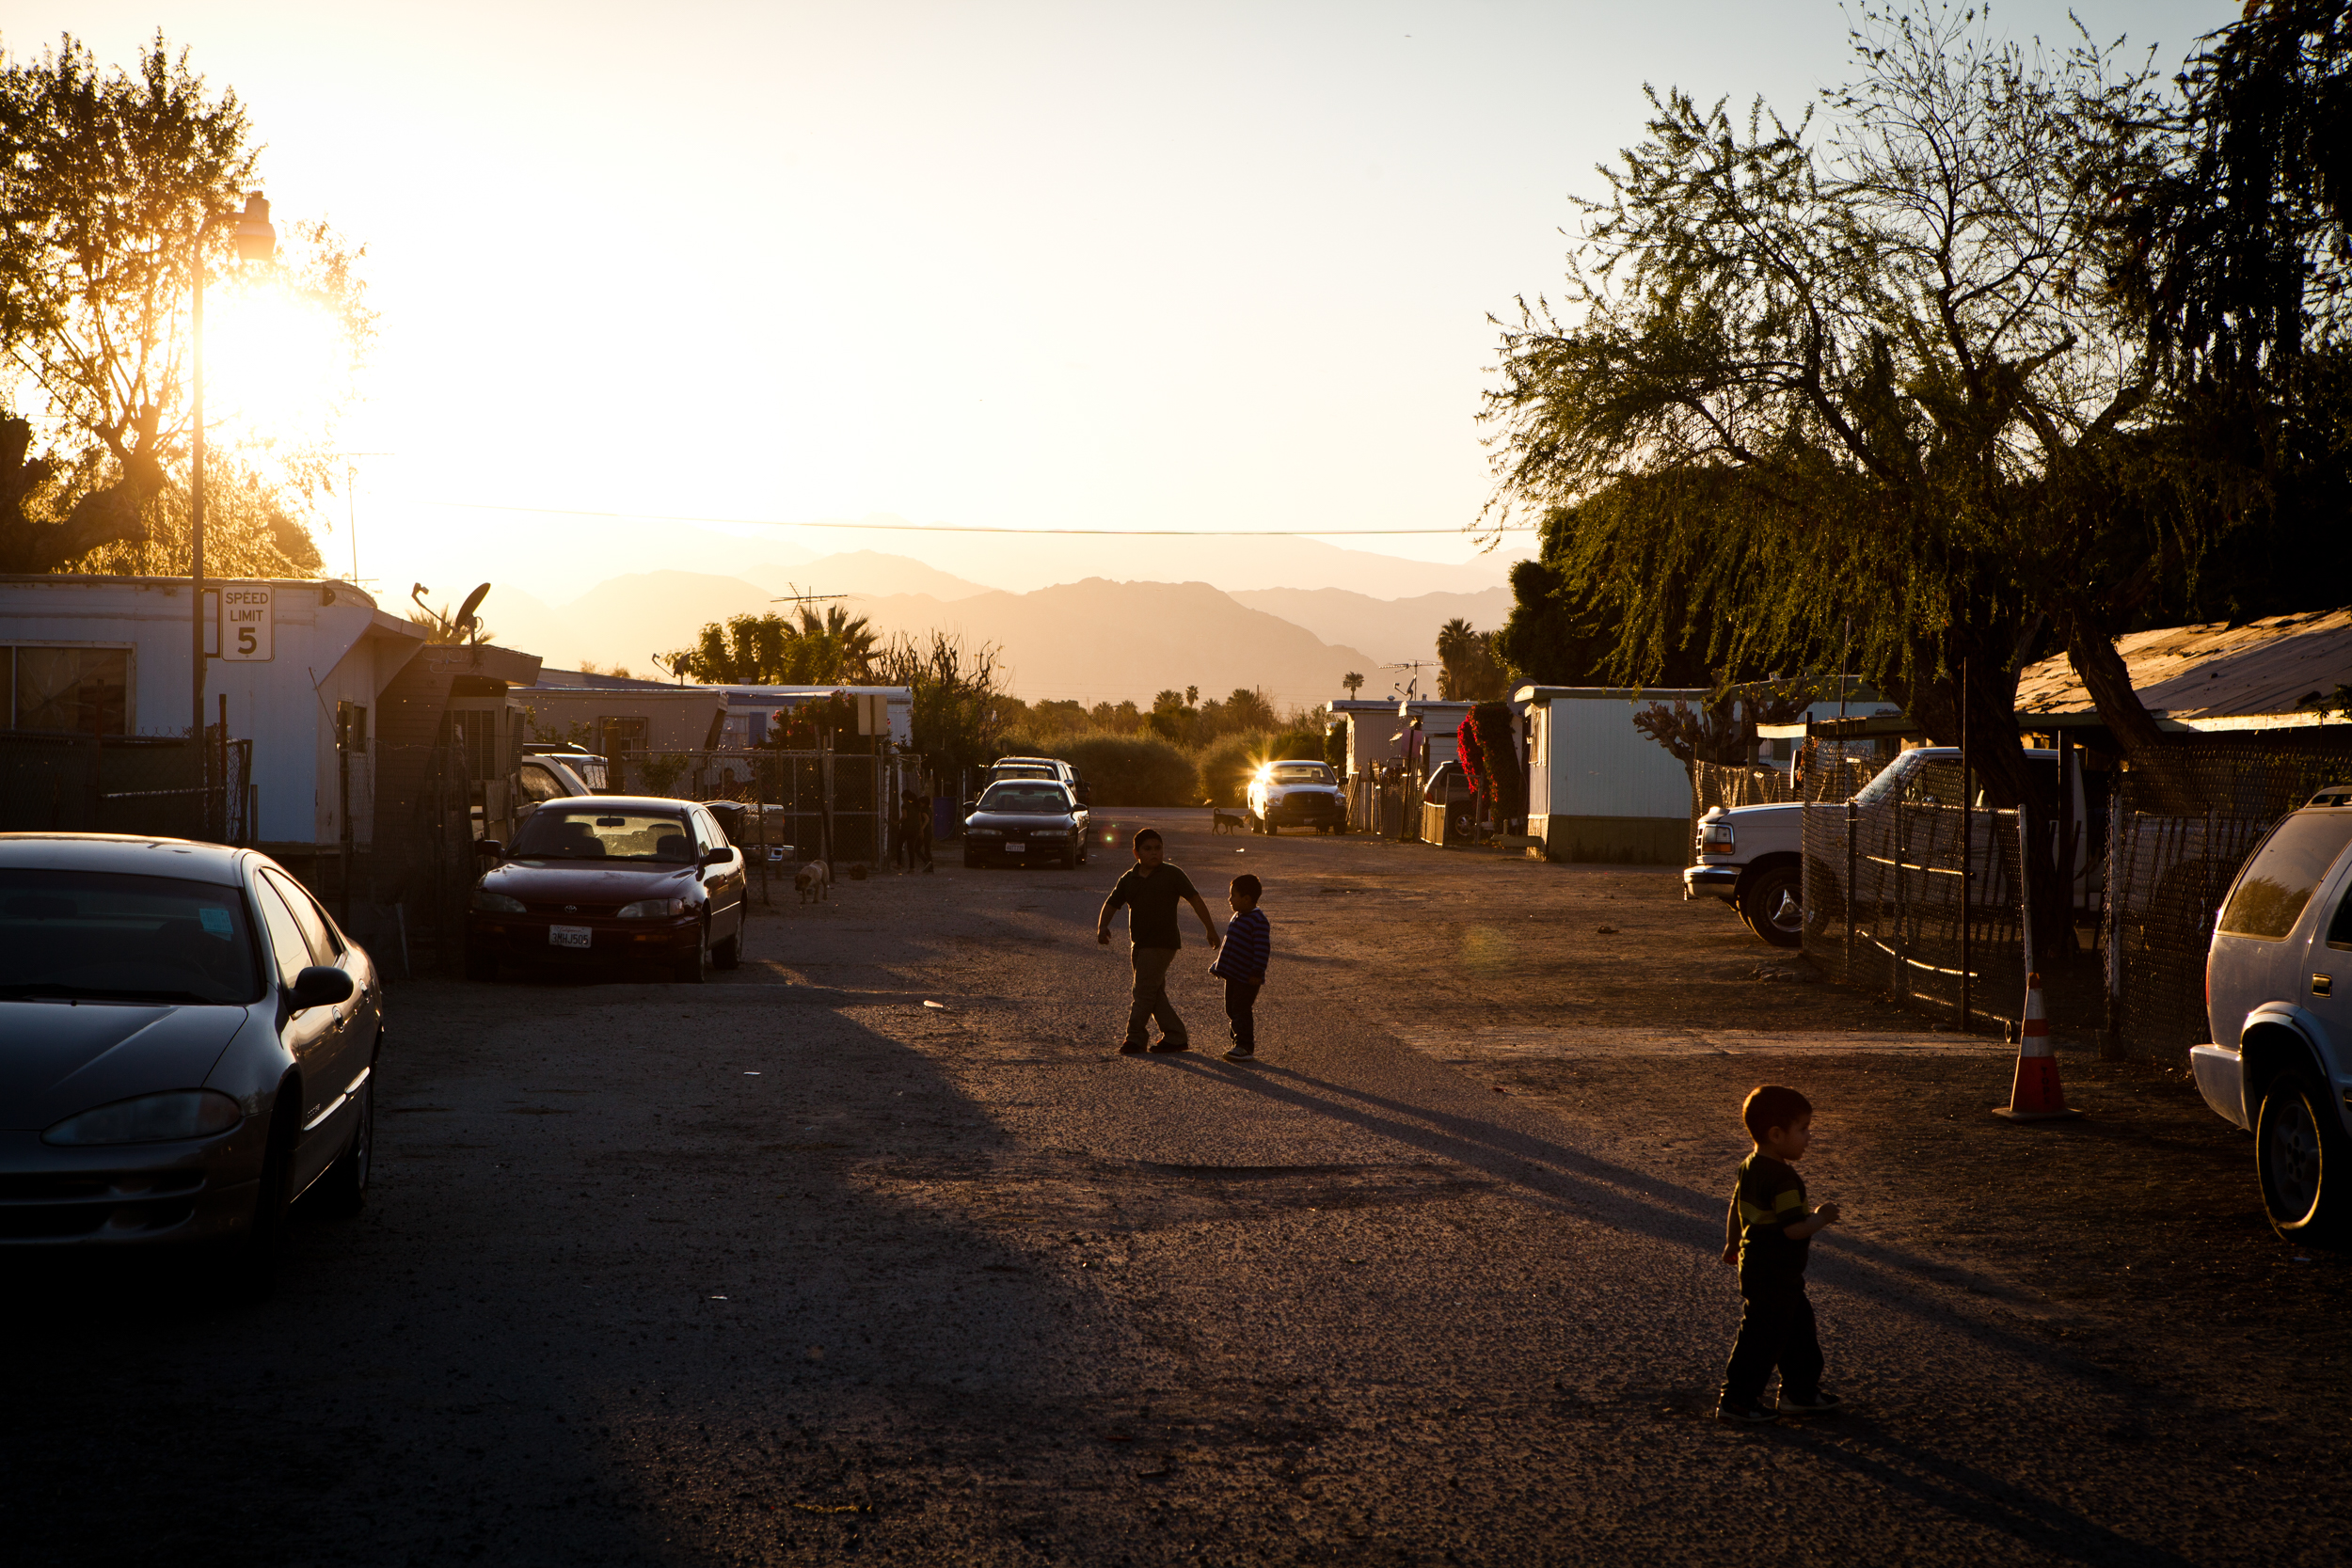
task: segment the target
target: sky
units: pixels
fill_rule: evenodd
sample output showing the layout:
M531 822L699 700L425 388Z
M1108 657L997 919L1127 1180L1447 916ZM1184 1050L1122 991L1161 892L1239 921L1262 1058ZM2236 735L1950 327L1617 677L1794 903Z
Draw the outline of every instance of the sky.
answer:
M1645 83L1795 109L1849 72L1845 12L1820 0L1720 3L1018 3L386 5L12 0L0 45L27 55L68 30L117 65L156 29L250 107L278 221L323 218L360 244L379 335L343 441L360 483L318 514L329 568L347 571L356 512L359 575L394 590L499 578L557 602L613 575L665 566L705 571L862 547L909 554L989 585L1025 590L1074 575L1199 578L1201 553L1250 550L1249 540L1100 540L609 521L564 512L813 523L884 518L964 528L1365 531L1331 544L1463 562L1489 482L1477 418L1502 313L1562 278L1575 195L1603 190L1595 167L1639 136ZM2168 66L2236 8L2211 0L2076 0L2093 34L2155 43ZM1996 5L1996 29L2060 38L2068 6ZM1521 535L1490 559L1496 577L1532 545Z

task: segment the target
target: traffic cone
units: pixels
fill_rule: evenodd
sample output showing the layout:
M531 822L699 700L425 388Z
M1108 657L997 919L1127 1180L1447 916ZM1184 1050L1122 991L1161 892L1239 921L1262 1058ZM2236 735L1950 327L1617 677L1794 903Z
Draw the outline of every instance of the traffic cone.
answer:
M2038 972L2028 975L2010 1105L1994 1108L1994 1114L2015 1122L2078 1118L2083 1113L2066 1105L2049 1034Z

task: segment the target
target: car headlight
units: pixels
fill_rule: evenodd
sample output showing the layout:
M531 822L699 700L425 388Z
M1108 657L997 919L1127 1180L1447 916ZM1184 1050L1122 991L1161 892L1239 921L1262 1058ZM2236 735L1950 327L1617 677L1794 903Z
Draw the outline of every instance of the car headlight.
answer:
M687 908L686 901L678 897L644 899L623 906L617 912L619 919L645 919L669 917L684 913Z
M1000 838L1004 836L1004 831L1000 829L982 827L972 827L967 830L968 835L977 838Z
M55 1146L94 1146L166 1142L214 1136L238 1127L244 1116L236 1100L214 1090L177 1090L127 1100L87 1111L55 1124L42 1134L42 1142Z
M486 912L514 913L527 912L525 905L518 898L476 887L471 895L469 905L472 910Z

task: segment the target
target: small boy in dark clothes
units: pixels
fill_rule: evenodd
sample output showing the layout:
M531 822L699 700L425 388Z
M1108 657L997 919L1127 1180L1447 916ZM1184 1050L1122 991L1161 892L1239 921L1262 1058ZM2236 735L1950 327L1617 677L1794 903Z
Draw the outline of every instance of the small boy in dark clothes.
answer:
M1210 974L1226 981L1225 1006L1234 1044L1222 1058L1234 1063L1254 1061L1254 1005L1264 980L1270 956L1270 926L1265 915L1257 908L1263 890L1259 877L1244 874L1232 880L1228 901L1233 911Z
M1841 1409L1843 1401L1820 1389L1823 1361L1804 1278L1811 1237L1839 1218L1838 1205L1829 1202L1808 1214L1804 1184L1791 1164L1809 1146L1812 1107L1804 1096L1791 1088L1767 1085L1750 1092L1740 1113L1756 1147L1740 1164L1727 1219L1723 1262L1737 1265L1744 1311L1723 1386L1717 1419L1759 1422L1786 1414L1826 1414ZM1777 1409L1762 1404L1764 1386L1776 1368L1781 1375Z

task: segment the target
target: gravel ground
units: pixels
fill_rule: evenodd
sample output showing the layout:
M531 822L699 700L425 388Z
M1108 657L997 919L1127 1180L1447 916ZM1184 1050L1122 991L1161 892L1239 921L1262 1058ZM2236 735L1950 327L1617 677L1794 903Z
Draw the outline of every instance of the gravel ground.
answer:
M1204 892L1244 867L1266 878L1276 955L1255 1068L1192 1055L1120 1058L1125 955L1092 942L1093 913L1124 853L1083 868L882 876L757 920L744 968L709 985L416 983L392 993L375 1199L357 1221L300 1224L279 1292L259 1308L209 1306L178 1273L15 1267L1 1536L11 1562L1834 1562L2335 1563L2344 1530L2344 1262L2281 1246L2260 1222L2248 1146L2164 1066L2063 1060L2083 1123L2014 1128L1986 1114L2007 1093L2008 1052L1806 979L1714 903L1684 905L1671 874L1576 868L1349 839L1211 837L1203 814L1134 813L1104 830L1156 821ZM1814 1291L1843 1417L1734 1431L1708 1419L1738 1306L1716 1254L1746 1087L1792 1082L1819 1105L1808 1181L1850 1219L1815 1247ZM1198 1045L1222 1044L1215 987L1197 942L1173 972Z

